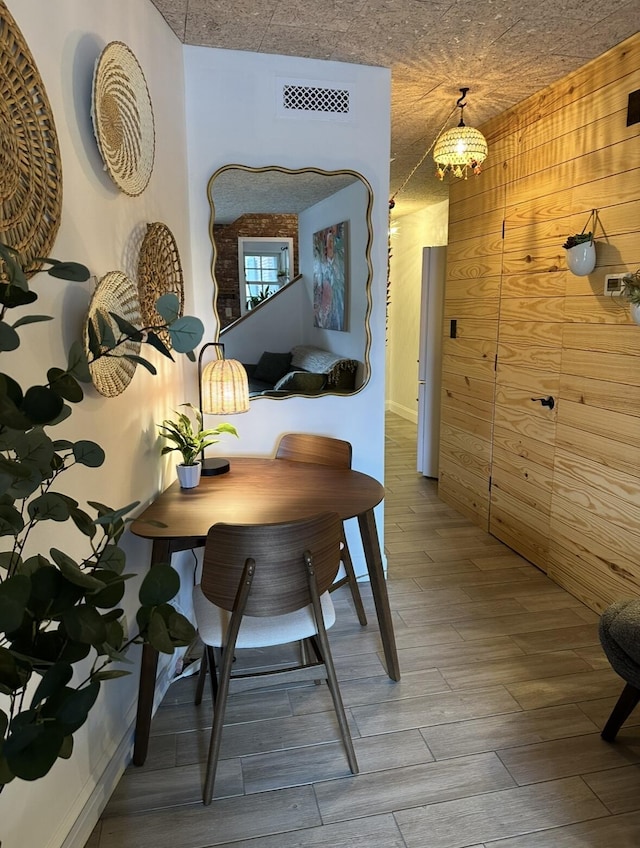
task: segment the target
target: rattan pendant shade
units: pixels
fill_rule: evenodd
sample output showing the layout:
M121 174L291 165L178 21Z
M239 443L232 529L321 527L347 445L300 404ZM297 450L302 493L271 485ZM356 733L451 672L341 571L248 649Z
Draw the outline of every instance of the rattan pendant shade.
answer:
M93 84L92 115L96 139L106 169L118 187L126 194L136 196L142 193L148 184L153 168L155 152L155 131L152 105L144 74L134 54L124 43L115 40L105 47L96 65Z
M0 232L2 241L20 252L28 264L36 257L50 255L60 223L62 199L62 174L60 154L52 110L41 78L33 58L19 28L4 3L0 1Z
M107 273L98 283L89 305L84 332L84 343L86 355L90 358L89 341L89 322L97 326L98 314L111 325L115 338L119 337L120 331L109 313L113 312L124 318L134 326L139 327L141 319L139 299L136 284L122 272L114 271ZM122 393L129 384L136 369L136 362L124 358L121 354L139 355L141 344L137 342L127 341L118 347L114 356L103 356L90 364L89 368L94 386L104 397L114 397Z
M177 244L169 228L164 223L156 222L147 225L147 231L141 247L137 268L139 297L144 326L157 326L165 322L154 307L158 298L165 294L172 293L177 296L179 303L179 314L183 315L184 298L183 275ZM159 334L166 346L171 347L170 333L162 330Z

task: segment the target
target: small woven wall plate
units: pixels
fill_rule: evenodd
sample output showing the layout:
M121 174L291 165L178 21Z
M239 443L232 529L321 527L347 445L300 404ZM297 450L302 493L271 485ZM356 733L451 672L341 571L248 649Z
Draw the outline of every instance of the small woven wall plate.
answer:
M95 327L99 311L112 328L117 339L121 334L115 322L109 313L113 312L119 315L135 326L140 327L141 315L137 288L134 282L119 270L107 273L98 283L90 302L84 329L84 344L86 356L90 358L88 327L91 320ZM116 349L113 356L106 355L89 364L89 368L94 386L104 397L114 397L122 393L129 384L136 369L136 363L115 354L126 354L139 355L141 343L126 341Z
M155 305L158 298L165 294L172 293L178 297L180 315L183 315L184 298L183 275L177 244L172 233L164 223L156 222L147 225L147 231L140 249L137 272L138 280L138 289L144 326L157 326L165 322L156 310ZM171 347L170 335L166 330L158 333L165 345Z
M155 135L153 109L144 74L135 56L123 42L115 41L107 44L97 62L93 81L92 104L92 117L96 139L106 169L118 187L127 195L136 196L142 193L148 184L153 168L155 152Z
M62 199L62 171L60 154L52 110L41 78L33 58L20 30L4 3L0 1L0 234L3 242L20 252L28 265L36 257L44 257L50 254L60 223Z

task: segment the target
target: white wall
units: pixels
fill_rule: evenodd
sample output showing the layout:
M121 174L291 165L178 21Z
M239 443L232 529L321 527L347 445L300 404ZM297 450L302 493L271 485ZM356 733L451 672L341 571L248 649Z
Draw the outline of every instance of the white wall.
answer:
M345 168L357 171L371 183L374 195L372 260L374 269L371 354L372 378L359 394L350 397L292 398L281 400L261 398L253 402L250 411L235 420L241 439L224 442L225 454L271 455L281 434L295 429L337 436L353 443L353 466L382 481L384 472L385 297L386 287L390 103L390 72L386 69L284 56L185 47L185 66L189 164L192 262L197 283L196 312L204 320L212 339L216 333L212 309L213 289L210 270L212 251L208 236L209 210L206 193L207 183L215 170L230 163L254 166L280 165L292 168L313 166L328 170ZM295 79L312 85L318 82L330 88L346 84L352 87L350 122L305 117L293 119L277 116L276 99L279 78ZM348 527L350 546L362 572L362 548ZM376 516L382 538L382 511Z
M302 336L305 317L308 313L310 307L307 292L303 280L297 280L254 310L250 318L229 327L220 337L225 346L225 357L236 359L246 364L257 363L263 351L278 352L288 352L295 344L299 344ZM244 418L235 423L242 425Z
M172 230L180 250L185 274L187 312L192 311L182 57L182 47L150 2L79 0L8 0L7 4L31 50L49 96L58 133L63 169L62 221L52 256L84 262L99 279L110 270L121 270L135 277L138 250L147 222L162 221ZM83 846L99 812L100 801L108 794L130 748L139 674L135 664L132 676L104 684L97 705L85 726L76 735L74 754L69 761L59 761L45 779L31 783L15 780L0 794L0 839L4 848L58 848L63 845ZM108 458L104 468L75 470L62 478L61 490L84 503L91 498L117 507L135 500L148 501L169 482L159 455L155 424L184 398L183 379L192 369L163 362L151 354L161 373L155 378L139 368L127 390L117 398L106 399L89 386L86 399L58 429L60 438L91 438L103 445ZM93 67L106 43L120 39L131 48L144 70L155 112L156 148L155 167L146 191L136 199L122 194L104 171L93 134L90 114ZM64 365L70 341L81 337L83 321L94 283L68 284L43 275L34 278L31 287L41 295L35 311L53 316L55 321L23 328L21 348L13 355L3 354L3 369L15 375L26 385L42 381L49 365ZM42 540L44 553L53 545L74 554L74 547L87 553L68 523L47 526L48 538ZM147 543L130 536L123 541L129 556L129 570L143 572L151 551ZM130 623L136 610L137 579L128 583L126 608Z
M426 246L446 245L448 228L448 199L411 215L404 216L394 221L394 230L391 237L391 249L387 365L386 405L388 409L417 424L417 410L420 303L422 268L422 249Z

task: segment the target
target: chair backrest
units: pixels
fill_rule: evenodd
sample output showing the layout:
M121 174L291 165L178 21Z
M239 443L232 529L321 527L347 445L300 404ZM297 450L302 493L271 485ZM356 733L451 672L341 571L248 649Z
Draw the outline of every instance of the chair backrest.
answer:
M306 551L310 551L319 595L327 591L333 582L339 567L341 553L342 523L337 513L324 513L309 518L287 523L254 525L216 524L210 528L205 545L201 586L202 592L211 602L228 611L232 610L247 559L255 560L255 573L244 613L251 616L268 616L284 614L305 607L311 602L308 571L304 556Z
M330 437L312 434L298 433L290 433L282 436L279 442L276 452L276 459L285 459L294 461L307 462L341 468L351 468L352 454L352 445L346 441Z

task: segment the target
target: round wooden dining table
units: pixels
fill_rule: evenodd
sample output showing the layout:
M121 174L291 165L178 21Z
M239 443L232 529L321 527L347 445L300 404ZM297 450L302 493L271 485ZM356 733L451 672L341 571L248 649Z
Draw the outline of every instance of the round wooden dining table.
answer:
M372 477L354 470L281 459L234 457L229 473L203 478L195 489L181 489L176 481L148 506L131 524L133 534L153 540L151 563L169 562L173 552L203 546L209 527L216 523L256 524L286 522L325 512L336 512L342 519L357 518L377 616L388 676L396 681L401 678L380 548L373 509L384 497L384 487ZM150 645L144 644L139 688L133 763L141 766L146 758L154 697L158 655Z

